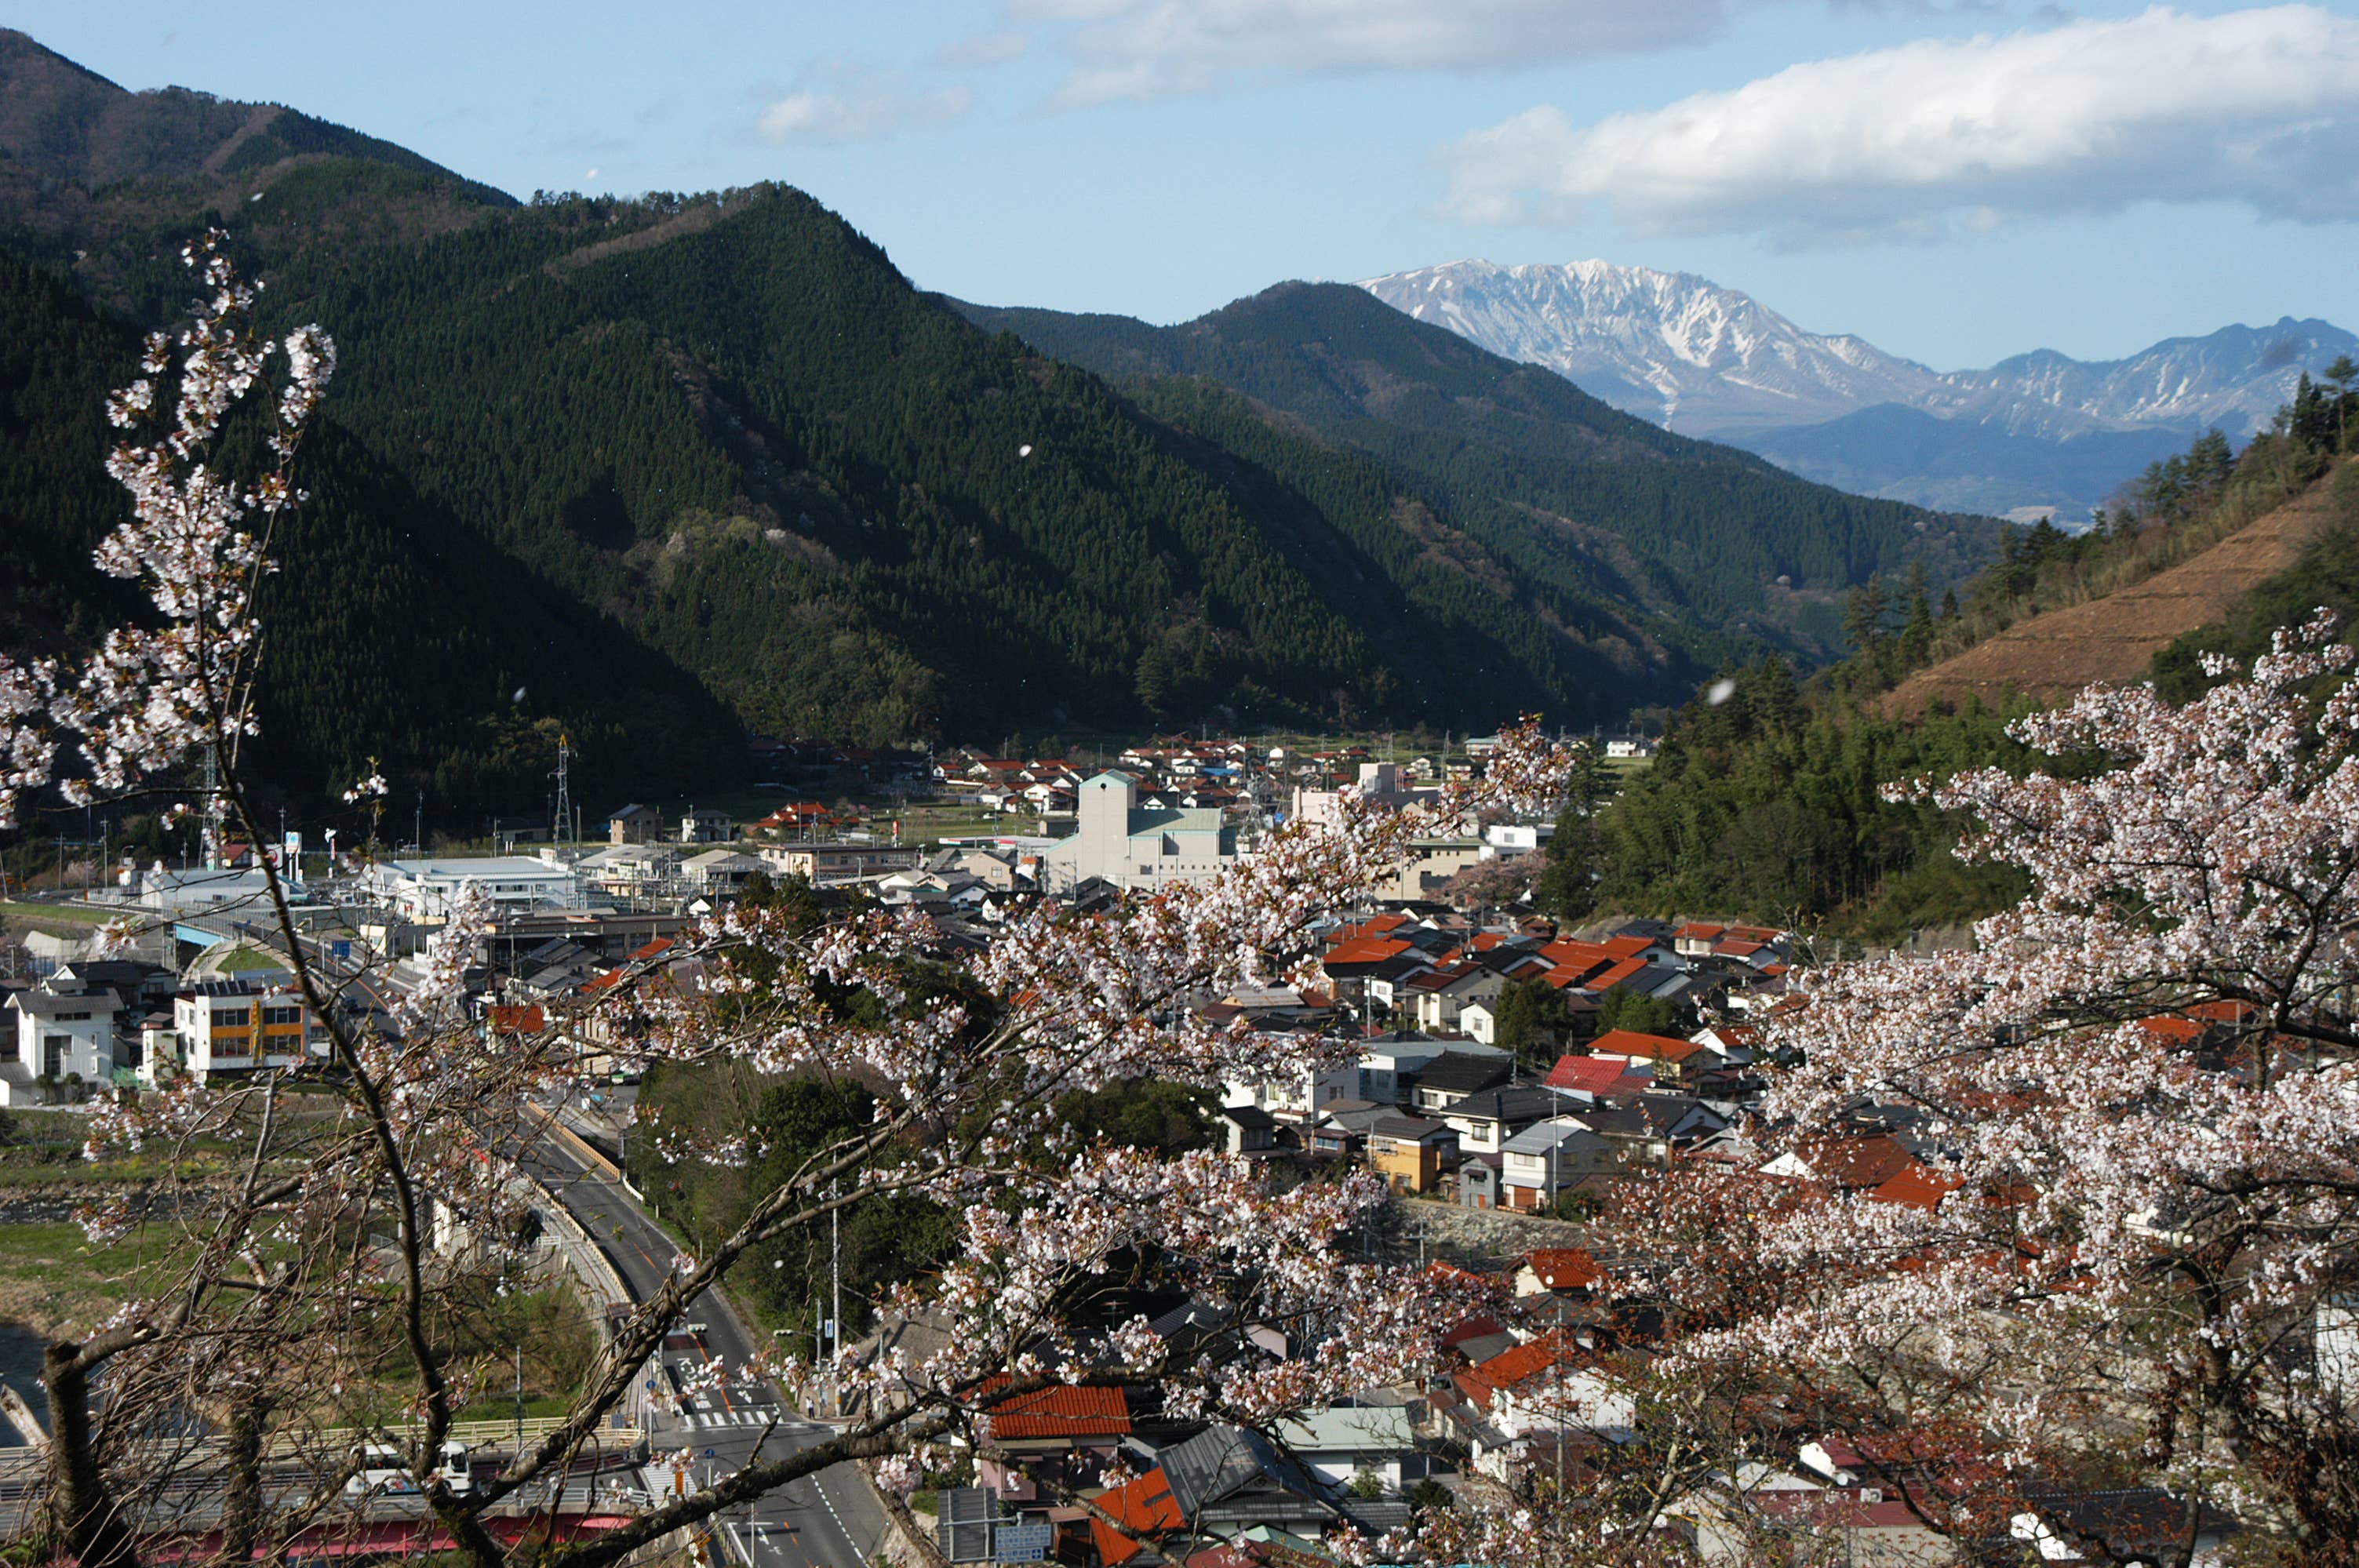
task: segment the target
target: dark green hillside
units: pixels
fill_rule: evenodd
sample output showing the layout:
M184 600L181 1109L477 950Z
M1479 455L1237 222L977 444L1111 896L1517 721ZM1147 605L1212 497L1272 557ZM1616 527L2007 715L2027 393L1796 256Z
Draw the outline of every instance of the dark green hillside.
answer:
M390 778L426 788L440 811L538 800L559 728L571 729L591 789L678 789L734 774L743 764L736 725L693 678L479 540L372 454L332 416L304 448L301 479L313 496L272 546L282 570L265 583L264 777L305 798L331 798L380 757ZM123 585L92 566L91 549L121 515L126 499L101 467L111 435L101 410L104 391L131 373L137 333L95 316L49 274L0 256L0 528L12 581L0 601L0 643L12 652L86 647L106 623L136 608Z
M1223 384L1364 451L1516 570L1566 593L1592 593L1669 614L1681 623L1790 638L1814 655L1837 646L1827 593L1921 558L1937 582L1954 581L1989 549L1995 525L1845 495L1795 479L1748 453L1675 435L1614 409L1549 371L1497 358L1442 329L1413 321L1354 287L1285 283L1190 322L1162 330L1125 318L959 306L981 325L1015 331L1040 348L1135 387L1169 376L1199 376ZM1625 558L1602 576L1593 531L1614 535Z
M755 724L883 738L929 730L973 735L1050 716L1115 724L1227 710L1261 719L1328 713L1379 687L1364 639L1220 485L1169 451L1160 432L1088 375L1039 359L1012 338L991 339L911 289L878 250L801 194L781 189L684 203L550 202L415 245L339 251L286 248L266 230L275 308L337 323L346 349L338 407L380 453L490 539L703 674Z
M98 190L186 178L234 176L309 154L363 159L462 183L482 199L511 205L512 199L461 177L403 147L279 105L234 103L181 87L134 93L48 49L22 32L0 28L0 169L18 175Z

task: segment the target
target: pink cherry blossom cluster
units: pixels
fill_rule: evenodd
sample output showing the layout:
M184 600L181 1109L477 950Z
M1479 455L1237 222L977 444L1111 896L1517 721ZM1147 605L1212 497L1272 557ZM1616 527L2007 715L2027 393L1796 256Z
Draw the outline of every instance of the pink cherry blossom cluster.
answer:
M187 247L182 257L204 288L191 321L176 339L158 332L147 338L136 379L108 398L109 419L125 434L108 459L108 471L131 495L131 515L101 543L95 557L101 571L141 583L162 621L157 627L117 626L78 674L48 661L22 666L0 658L0 826L13 825L24 793L55 783L74 801L177 766L193 747L232 744L253 729L249 685L255 635L252 599L259 576L270 569L265 549L271 524L302 497L289 484L289 464L335 365L334 343L316 326L303 326L277 344L259 335L252 322L257 286L240 280L223 249L226 235L216 229ZM249 484L217 472L210 463L212 445L231 410L261 385L281 349L287 363L271 443L278 466ZM82 769L58 776L60 741L78 737ZM260 539L243 526L257 511L265 523Z
M2210 692L2175 708L2146 686L2093 689L2012 727L2017 739L2070 768L2016 775L1992 768L1904 789L1972 819L1961 856L2019 868L2029 887L2020 901L1977 924L1972 950L1832 965L1806 975L1807 1006L1782 1014L1773 1033L1801 1062L1773 1080L1761 1136L1807 1157L1864 1105L1907 1118L1929 1199L1811 1185L1805 1202L1760 1176L1755 1261L1780 1283L1728 1323L1681 1344L1669 1365L1693 1370L1747 1362L1935 1382L1966 1402L2007 1459L2031 1463L2061 1434L2145 1410L2147 1463L2216 1486L2261 1454L2266 1432L2328 1416L2335 1395L2283 1354L2359 1283L2359 679L2324 617L2286 632L2247 670L2217 661ZM1681 1263L1663 1246L1658 1272L1676 1292Z

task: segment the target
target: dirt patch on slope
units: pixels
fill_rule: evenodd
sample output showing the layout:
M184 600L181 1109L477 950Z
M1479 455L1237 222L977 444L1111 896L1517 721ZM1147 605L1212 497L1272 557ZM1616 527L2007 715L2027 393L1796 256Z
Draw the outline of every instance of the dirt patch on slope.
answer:
M1996 706L2009 690L2046 701L2094 683L2123 684L2146 678L2153 654L2185 633L2222 620L2244 593L2290 566L2336 516L2330 476L2201 553L2147 580L2087 603L2040 614L1912 677L1879 700L1877 706L1888 717L1915 716L1937 700L1961 704L1969 694Z
M559 277L614 255L652 248L676 237L707 232L724 215L720 201L701 201L648 226L615 238L595 242L547 261L543 269L552 277Z

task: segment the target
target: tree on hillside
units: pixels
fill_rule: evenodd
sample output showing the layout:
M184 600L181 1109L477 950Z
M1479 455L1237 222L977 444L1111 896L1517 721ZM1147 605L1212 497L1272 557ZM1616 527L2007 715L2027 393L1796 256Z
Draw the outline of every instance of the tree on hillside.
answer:
M2322 373L2324 380L2333 388L2338 451L2348 451L2348 417L2354 381L2359 381L2359 363L2347 354L2339 355Z
M1615 791L1615 783L1596 745L1593 742L1573 746L1563 788L1563 804L1557 816L1549 840L1543 848L1543 867L1529 894L1531 902L1559 921L1576 921L1586 916L1595 906L1594 885L1602 866L1603 844L1595 818Z
M1557 1062L1574 1027L1574 1018L1560 991L1539 979L1512 981L1502 988L1494 1008L1495 1021L1493 1043L1514 1053L1527 1066L1544 1070Z

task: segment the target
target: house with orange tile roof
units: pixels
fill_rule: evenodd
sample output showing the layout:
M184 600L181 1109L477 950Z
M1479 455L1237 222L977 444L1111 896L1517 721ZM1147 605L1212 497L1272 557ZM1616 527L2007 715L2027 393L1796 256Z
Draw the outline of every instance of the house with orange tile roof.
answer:
M1619 1057L1676 1066L1706 1050L1697 1041L1617 1029L1602 1034L1590 1043L1593 1057Z
M1110 1568L1127 1563L1147 1550L1145 1543L1186 1525L1165 1473L1159 1466L1094 1499L1095 1505L1108 1519L1090 1518L1088 1528L1100 1562Z
M1690 922L1675 929L1672 940L1675 952L1682 956L1696 957L1710 953L1713 944L1724 937L1727 928L1722 925L1701 922Z
M1912 1161L1901 1171L1868 1191L1867 1197L1875 1201L1901 1204L1931 1213L1938 1209L1941 1200L1962 1185L1956 1178L1934 1171L1919 1163Z
M991 1399L992 1388L1005 1386L1005 1378L984 1388L981 1403L991 1419L993 1443L1013 1454L1037 1454L1069 1452L1079 1447L1113 1449L1134 1430L1123 1389L1108 1387L1059 1385L1000 1399Z
M1470 1448L1476 1468L1504 1481L1515 1456L1536 1436L1556 1437L1569 1432L1627 1433L1636 1421L1636 1401L1594 1367L1588 1353L1565 1334L1551 1331L1456 1374L1452 1380L1476 1421L1469 1423Z

